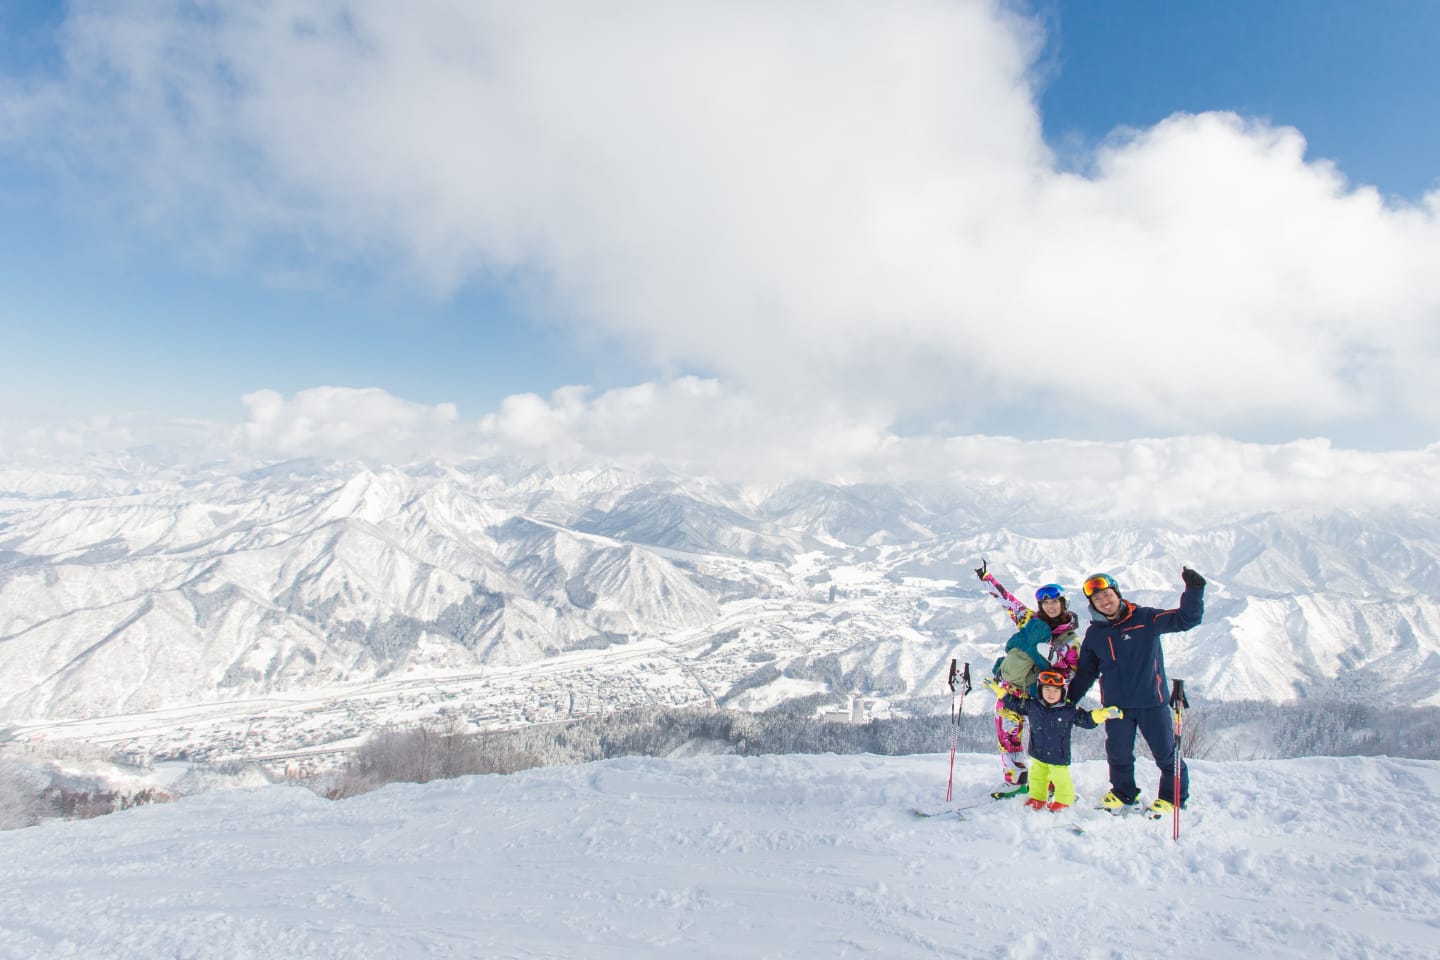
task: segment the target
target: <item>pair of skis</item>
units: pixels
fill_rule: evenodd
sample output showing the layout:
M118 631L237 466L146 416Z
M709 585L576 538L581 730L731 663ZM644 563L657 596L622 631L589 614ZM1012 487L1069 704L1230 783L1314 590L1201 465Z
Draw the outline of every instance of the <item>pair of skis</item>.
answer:
M911 813L919 818L926 819L953 815L965 820L965 812L985 806L992 802L1021 795L1028 793L1028 786L1020 785L1013 788L992 792L988 799L970 803L956 807L950 807L939 810L923 810L919 808L912 808Z
M914 808L910 811L917 817L925 819L953 815L959 816L963 819L964 812L985 806L994 801L1022 795L1028 792L1028 786L1022 785L1011 789L997 791L990 794L988 799L963 805L958 807L949 807L939 810L923 810L919 808Z
M943 817L954 817L962 821L969 820L965 812L985 806L996 801L1018 796L1028 793L1028 786L1022 785L1014 788L991 793L988 799L956 807L935 811L927 811L912 807L911 813L917 818L928 819ZM1046 826L1063 830L1076 835L1084 835L1085 829L1078 824L1062 819L1056 822L1047 822L1047 818L1036 818Z

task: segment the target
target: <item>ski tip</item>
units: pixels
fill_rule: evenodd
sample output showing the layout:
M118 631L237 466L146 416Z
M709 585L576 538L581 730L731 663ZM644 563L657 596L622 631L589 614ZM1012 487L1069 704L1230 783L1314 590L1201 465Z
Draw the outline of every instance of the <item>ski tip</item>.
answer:
M1017 796L1028 792L1028 786L1023 785L1012 789L995 791L990 794L991 798L997 800Z

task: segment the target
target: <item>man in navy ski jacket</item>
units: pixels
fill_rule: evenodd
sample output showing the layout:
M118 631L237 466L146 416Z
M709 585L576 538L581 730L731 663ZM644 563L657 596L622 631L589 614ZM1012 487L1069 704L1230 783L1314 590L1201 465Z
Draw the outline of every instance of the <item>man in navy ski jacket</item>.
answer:
M1122 708L1124 718L1106 721L1106 748L1111 788L1099 805L1111 810L1135 804L1140 792L1134 776L1136 732L1143 736L1161 773L1157 800L1150 806L1155 813L1168 812L1176 801L1183 807L1189 793L1189 769L1182 763L1179 790L1174 782L1175 740L1161 638L1162 634L1186 631L1202 622L1205 579L1188 567L1181 570L1185 587L1178 609L1164 610L1139 606L1121 597L1118 581L1106 574L1093 575L1082 586L1092 609L1104 619L1092 619L1081 646L1077 667L1069 688L1069 700L1077 704L1099 677L1101 684L1101 703Z

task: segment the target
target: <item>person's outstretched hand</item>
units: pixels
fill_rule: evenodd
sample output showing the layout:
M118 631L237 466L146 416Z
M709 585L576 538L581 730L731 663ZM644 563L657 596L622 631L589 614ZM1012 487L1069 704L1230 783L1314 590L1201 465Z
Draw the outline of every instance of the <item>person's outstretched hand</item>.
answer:
M1182 580L1187 587L1193 587L1197 588L1206 586L1206 581L1204 577L1194 570L1185 566L1182 570Z

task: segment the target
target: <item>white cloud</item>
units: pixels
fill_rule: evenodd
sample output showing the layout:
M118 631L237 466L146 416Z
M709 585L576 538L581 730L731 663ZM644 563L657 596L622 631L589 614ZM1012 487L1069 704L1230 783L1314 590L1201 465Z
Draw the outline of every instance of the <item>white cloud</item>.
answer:
M314 389L287 400L266 390L245 398L251 416L242 431L251 455L347 456L407 461L439 449L453 456L504 454L559 462L590 458L616 462L657 462L703 476L745 483L773 483L801 477L843 482L880 481L927 484L954 490L978 489L1069 514L1078 507L1100 518L1167 518L1184 521L1300 507L1435 509L1440 506L1440 443L1414 451L1377 453L1338 449L1322 438L1275 444L1246 443L1210 435L1110 442L1024 441L994 435L899 437L880 423L851 417L838 410L816 419L807 411L786 416L714 381L690 377L603 392L592 398L584 388L563 388L547 399L531 394L513 396L475 423L459 420L450 406L425 407L373 390Z
M1042 139L1029 71L1038 47L1037 26L986 1L837 2L549 3L360 0L200 5L159 1L142 4L77 3L66 35L68 107L29 135L99 164L135 197L136 213L220 249L295 235L336 255L394 261L439 292L514 269L544 279L548 307L631 344L665 370L704 369L770 412L888 426L901 417L954 421L963 430L994 430L1021 409L1053 409L1056 427L1079 432L1088 416L1147 430L1293 436L1416 422L1423 443L1440 423L1433 369L1440 357L1440 197L1402 209L1306 155L1301 133L1220 113L1173 117L1152 129L1117 133L1084 176L1059 171ZM498 414L493 428L513 438L570 434L569 399L543 405L520 397Z
M1275 444L1245 443L1211 434L1102 443L1069 441L1024 442L996 437L958 437L905 450L896 458L914 472L925 468L936 478L950 484L990 484L1016 498L1090 512L1098 518L1166 518L1180 523L1298 508L1370 511L1375 508L1432 511L1440 504L1440 443L1418 450L1379 453L1338 449L1322 438Z
M224 458L234 453L234 428L197 420L160 419L137 415L100 416L60 423L40 422L16 416L13 411L0 420L0 460L12 465L54 463L80 464L87 460L123 461L126 454L143 454L151 464L192 464L201 460Z
M588 390L572 387L556 391L548 400L532 394L508 397L497 412L481 419L482 434L508 449L551 458L589 456L618 460L658 460L730 480L774 480L800 476L848 478L870 469L871 464L894 440L883 424L846 417L835 412L821 420L810 407L786 414L711 380L685 377L666 383L651 383L607 391L590 399Z
M456 430L458 413L454 404L423 405L397 398L380 389L318 387L299 392L289 400L273 390L261 390L242 397L249 416L241 431L245 448L260 455L380 458L404 461L451 452L463 433Z
M634 464L654 462L698 476L763 486L801 477L836 482L899 482L1014 501L1033 519L1084 513L1100 520L1168 519L1181 524L1293 508L1434 510L1440 507L1440 443L1416 450L1382 453L1338 449L1323 438L1261 445L1208 435L1109 442L1031 441L984 435L900 437L878 422L849 417L839 410L819 419L800 413L784 416L712 380L685 378L589 395L583 388L565 388L548 397L514 395L479 420L461 420L452 404L420 405L375 389L313 388L288 397L266 389L243 397L247 417L241 425L111 418L47 429L0 423L0 489L28 490L27 465L89 463L123 471L129 463L187 467L211 462L245 466L285 458L354 459L397 464L503 455L560 465L589 460Z

